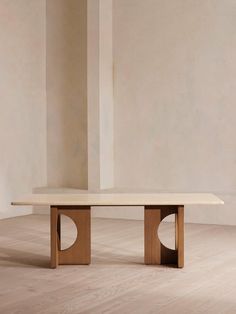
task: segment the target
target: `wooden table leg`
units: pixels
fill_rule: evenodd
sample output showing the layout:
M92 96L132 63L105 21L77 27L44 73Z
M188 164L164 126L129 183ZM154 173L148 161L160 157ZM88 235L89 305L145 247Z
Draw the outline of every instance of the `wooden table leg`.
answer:
M144 254L145 264L153 264L151 265L159 264L173 264L180 268L184 267L184 207L175 205L171 206L167 205L161 205L159 206L145 206L144 227L145 225L145 250ZM168 248L162 244L158 236L158 229L161 222L165 217L172 214L175 214L176 220L176 234L175 232L176 240L176 246L175 250Z
M91 220L90 207L86 206L58 206L56 207L52 206L51 209L51 267L55 268L59 265L67 264L68 265L76 264L77 265L85 265L90 264L91 260ZM61 250L61 236L60 215L65 215L72 219L75 224L77 228L77 237L74 243L67 249Z

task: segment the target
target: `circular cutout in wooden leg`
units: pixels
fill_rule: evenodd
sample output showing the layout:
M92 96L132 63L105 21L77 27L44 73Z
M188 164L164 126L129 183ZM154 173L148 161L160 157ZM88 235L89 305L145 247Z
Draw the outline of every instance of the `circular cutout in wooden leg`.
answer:
M170 249L175 250L175 214L171 214L171 215L166 216L161 222L158 228L157 233L159 239L164 246Z
M73 220L69 217L65 215L61 214L61 250L65 250L71 247L75 242L78 236L78 231L76 225Z

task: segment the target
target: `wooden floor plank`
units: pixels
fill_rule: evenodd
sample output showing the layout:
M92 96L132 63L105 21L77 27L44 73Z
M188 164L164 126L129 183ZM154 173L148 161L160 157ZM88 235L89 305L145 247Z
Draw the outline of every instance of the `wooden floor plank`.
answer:
M92 264L88 266L60 266L54 270L50 269L49 252L50 245L49 232L50 221L48 215L29 215L0 221L0 313L8 314L21 313L28 314L51 313L141 313L183 313L236 313L236 251L235 247L236 239L236 227L228 226L186 224L185 231L185 268L181 269L171 268L164 266L147 266L143 264L143 221L100 219L92 219ZM174 229L170 223L165 223L162 229L162 237L167 239L173 236ZM68 224L67 234L63 236L64 244L70 245L70 241L74 239L71 229Z

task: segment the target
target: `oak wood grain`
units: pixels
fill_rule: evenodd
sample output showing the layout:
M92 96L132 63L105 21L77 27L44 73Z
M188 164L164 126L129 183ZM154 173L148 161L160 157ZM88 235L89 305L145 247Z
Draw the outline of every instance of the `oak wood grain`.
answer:
M51 239L51 268L56 268L58 265L58 249L59 245L58 230L58 212L57 207L53 206L51 208L50 229L52 230L50 231Z
M79 207L72 209L63 207L59 207L58 211L59 215L65 215L73 220L77 228L77 237L74 243L68 248L64 250L59 250L59 264L61 265L65 264L74 265L72 264L79 265L86 265L90 264L91 260L91 224L90 219L91 221L90 207Z

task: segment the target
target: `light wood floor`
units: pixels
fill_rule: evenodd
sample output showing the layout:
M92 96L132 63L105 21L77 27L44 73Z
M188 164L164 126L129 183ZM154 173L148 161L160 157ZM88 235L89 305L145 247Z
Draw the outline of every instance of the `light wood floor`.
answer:
M143 266L143 222L137 221L102 219L94 219L92 223L92 264L88 266L60 266L55 270L49 269L49 217L45 215L33 215L15 218L0 221L0 314L77 313L138 313L142 314L151 313L179 313L183 314L196 313L228 313L232 314L236 313L236 227L187 224L185 229L186 249L185 269L178 269L160 266ZM69 244L73 230L67 221L62 223L67 232L63 241ZM171 231L171 224L165 224L162 231L162 236L167 238Z

